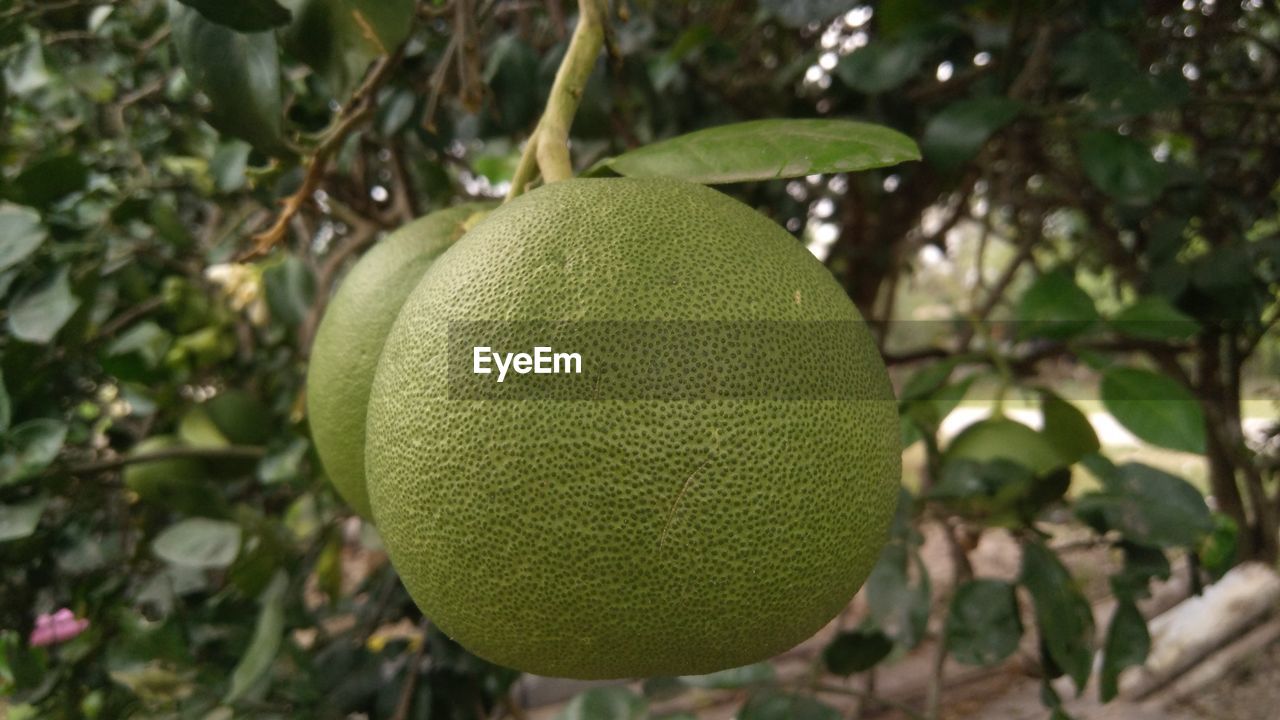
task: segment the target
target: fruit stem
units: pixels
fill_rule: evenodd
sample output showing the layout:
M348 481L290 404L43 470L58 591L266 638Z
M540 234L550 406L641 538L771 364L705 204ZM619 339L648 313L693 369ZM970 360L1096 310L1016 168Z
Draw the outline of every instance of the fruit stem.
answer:
M570 127L603 44L606 0L579 0L579 18L564 57L557 72L544 112L532 133L518 164L506 199L510 200L524 192L539 171L547 183L572 178L573 171L568 145Z

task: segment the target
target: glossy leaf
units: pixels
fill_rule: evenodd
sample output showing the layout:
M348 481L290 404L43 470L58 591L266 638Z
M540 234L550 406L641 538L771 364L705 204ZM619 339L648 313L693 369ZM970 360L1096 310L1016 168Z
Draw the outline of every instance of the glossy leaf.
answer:
M1066 464L1073 464L1088 454L1097 452L1101 446L1096 432L1086 415L1074 405L1051 391L1045 390L1040 393L1042 415L1044 422L1042 436L1053 446Z
M202 518L189 518L169 527L155 538L152 547L157 556L177 566L199 569L215 569L227 567L234 561L239 551L241 540L241 529L236 523Z
M647 703L644 698L624 687L614 686L592 688L574 697L556 717L556 720L641 720L646 717Z
M1142 664L1146 659L1150 649L1150 637L1144 617L1132 600L1122 600L1118 605L1108 627L1104 648L1100 680L1100 697L1103 702L1108 702L1118 694L1118 681L1120 673L1126 667Z
M28 537L34 533L48 503L48 498L39 497L34 499L18 503L0 503L0 542L5 542L22 539Z
M1023 337L1041 337L1060 340L1071 338L1087 330L1099 317L1092 298L1077 284L1071 272L1065 269L1059 269L1040 275L1018 300L1016 315L1019 325L1019 334Z
M706 184L717 184L797 177L820 173L850 172L892 165L919 158L918 148L910 138L886 127L859 122L838 120L759 120L705 129L636 149L608 161L608 167L621 175L637 177L673 177Z
M285 627L284 609L288 579L283 571L278 571L260 598L261 606L253 634L248 647L232 673L230 687L224 699L225 703L232 703L243 698L269 671L282 643Z
M1173 379L1150 371L1135 368L1113 367L1104 372L1100 387L1102 401L1107 410L1127 429L1141 439L1159 446L1191 453L1203 453L1205 446L1205 428L1202 410L1190 392Z
M945 636L947 650L958 662L973 665L992 665L1010 656L1017 648L1023 632L1014 586L1004 581L988 579L979 579L966 582L957 589L952 599L946 622Z
M72 292L68 277L68 268L63 266L37 284L20 291L9 306L8 328L14 337L31 343L46 344L51 341L79 307L80 301Z
M1172 306L1163 296L1149 295L1140 298L1132 304L1123 309L1110 319L1109 324L1118 332L1133 337L1152 340L1187 339L1195 335L1200 325L1193 319Z
M1167 168L1155 160L1147 146L1133 138L1108 131L1096 131L1084 135L1079 142L1080 161L1087 177L1098 189L1122 203L1134 205L1148 205L1155 201L1163 191L1166 182Z
M1014 120L1022 110L1022 103L1003 97L988 97L962 100L946 107L931 118L925 128L921 143L924 157L930 163L946 171L954 171L969 162L981 149L995 132Z
M210 21L198 12L173 0L168 1L173 40L180 61L192 85L208 97L212 108L206 118L219 131L247 140L264 153L284 153L281 76L278 45L275 34L270 32L244 34Z
M773 690L763 690L751 696L738 713L737 720L840 720L841 716L835 709L807 695L792 695Z
M1077 502L1076 514L1096 528L1119 531L1126 540L1148 546L1195 548L1213 528L1213 521L1203 495L1185 480L1150 466L1131 463L1119 467L1117 476L1105 482L1103 491L1083 495Z
M264 31L287 24L291 18L291 13L274 0L238 0L231 2L224 0L178 0L184 4L197 10L208 20L243 33Z
M0 246L0 272L20 263L33 253L46 240L47 232L42 223L39 214L27 208L9 205L0 205Z
M890 654L894 646L893 641L884 633L878 630L868 629L843 632L836 636L823 651L823 660L828 670L833 674L845 676L865 671L875 666Z
M0 459L0 486L11 484L29 478L45 469L55 460L63 445L68 431L68 426L59 420L43 418L28 421L15 427L10 431L7 444L8 450Z
M1058 667L1073 679L1078 690L1083 690L1091 671L1093 652L1094 624L1090 605L1061 561L1040 541L1030 541L1024 547L1020 581L1029 591L1034 601L1037 626L1049 656Z

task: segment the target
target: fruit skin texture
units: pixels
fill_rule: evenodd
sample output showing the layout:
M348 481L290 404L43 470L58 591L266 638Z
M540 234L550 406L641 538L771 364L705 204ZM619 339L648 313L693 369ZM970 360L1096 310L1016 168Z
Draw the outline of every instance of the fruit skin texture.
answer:
M968 426L953 438L946 450L947 457L985 462L995 460L1008 460L1029 468L1037 475L1042 475L1065 465L1057 451L1043 435L1028 426L1004 417L995 417L978 421Z
M591 678L700 674L754 662L790 648L816 631L843 608L867 576L883 545L898 496L901 451L896 406L883 364L856 309L828 272L788 233L750 208L710 188L670 179L574 179L536 189L494 211L430 269L403 308L387 340L371 394L366 458L374 516L394 564L412 597L432 621L471 651L496 663L544 675ZM706 399L676 400L450 400L444 358L450 320L842 320L856 359L844 377L855 396L846 400ZM807 347L794 348L796 363L824 362ZM758 377L797 371L794 367L752 367ZM585 364L592 362L592 347L573 347Z
M387 334L403 302L418 283L429 266L463 234L469 218L492 207L492 203L469 203L431 213L397 230L366 253L349 272L327 307L313 344L307 376L309 425L322 463L340 495L361 517L371 517L365 482L364 459L366 408L374 373Z

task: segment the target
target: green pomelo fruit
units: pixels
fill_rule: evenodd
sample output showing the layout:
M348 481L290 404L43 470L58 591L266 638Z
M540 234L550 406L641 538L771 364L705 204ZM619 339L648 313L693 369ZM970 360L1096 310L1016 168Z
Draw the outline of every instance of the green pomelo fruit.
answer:
M313 343L307 378L307 402L310 427L315 445L328 475L344 500L361 515L370 518L364 466L366 409L374 373L386 336L407 295L417 286L427 268L464 233L471 217L493 206L488 203L470 203L432 213L396 231L365 254L350 271L327 307Z
M121 474L125 486L137 494L142 502L190 515L217 516L225 514L226 508L225 502L210 485L210 472L203 462L194 458L171 458L127 465ZM188 447L180 438L168 435L149 437L136 445L129 455L135 456Z
M1039 476L1066 465L1053 445L1041 434L1032 428L1002 416L978 421L968 426L952 439L946 450L946 457L984 462L996 460L1008 460L1028 468Z
M750 208L710 188L670 179L576 179L547 185L498 208L434 264L405 304L388 337L370 396L366 459L373 513L395 566L416 603L442 630L485 659L534 673L581 678L700 674L754 662L785 650L810 636L846 606L878 558L897 502L901 452L896 407L884 365L856 309L826 269L788 233ZM670 347L649 348L674 360L696 351L691 369L720 368L726 385L749 392L728 397L714 392L669 398L618 395L605 386L594 399L475 399L457 391L468 381L445 367L455 321L567 321L565 333L594 322L600 343L555 349L581 353L585 378L603 362L624 381L651 378L651 367L602 349L646 322L674 323L695 335L709 327L739 327L768 338L771 326L838 328L838 343L823 343L802 333L798 340L728 357L721 346L692 347L669 333ZM797 399L770 394L779 378L794 382ZM834 379L834 385L806 386L810 374ZM573 376L540 376L551 388Z

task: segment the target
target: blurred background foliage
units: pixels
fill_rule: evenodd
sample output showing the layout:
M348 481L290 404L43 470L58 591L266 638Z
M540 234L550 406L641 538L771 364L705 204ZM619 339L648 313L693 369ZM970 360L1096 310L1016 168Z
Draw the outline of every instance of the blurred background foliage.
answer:
M577 13L571 3L506 0L128 0L1 0L0 5L0 665L0 713L12 718L521 717L514 672L473 657L425 623L386 562L375 530L352 516L325 481L308 437L302 379L314 327L345 267L385 232L439 206L506 193L523 140L537 119ZM999 664L1035 633L1048 711L1065 717L1052 677L1088 683L1095 650L1102 652L1100 691L1110 697L1120 668L1143 661L1149 642L1137 603L1152 580L1179 571L1208 582L1241 559L1277 560L1276 320L1280 243L1280 9L1264 0L882 0L736 0L671 3L615 2L607 44L572 129L574 161L581 170L649 142L705 127L758 118L852 118L885 124L920 140L924 161L856 174L836 173L721 187L777 220L826 263L876 329L899 391L908 468L895 533L865 590L866 613L824 647L814 678L860 674L926 646L968 665ZM783 689L765 664L700 678L651 679L640 693L619 687L588 691L564 709L564 718L645 717L650 702L697 688L744 687L740 718L838 718L813 683ZM1087 599L1052 541L1066 527L1119 558L1103 590L1120 604L1110 627L1094 629ZM1016 579L975 578L966 555L990 532L1006 533L1021 549ZM920 562L923 526L939 527L953 559L950 583L933 583ZM1039 429L1005 420L957 433L946 428L969 407L994 407ZM47 644L31 633L65 607L86 624ZM1139 441L1119 446L1094 427L1107 419ZM934 691L912 711L936 718L941 701Z

